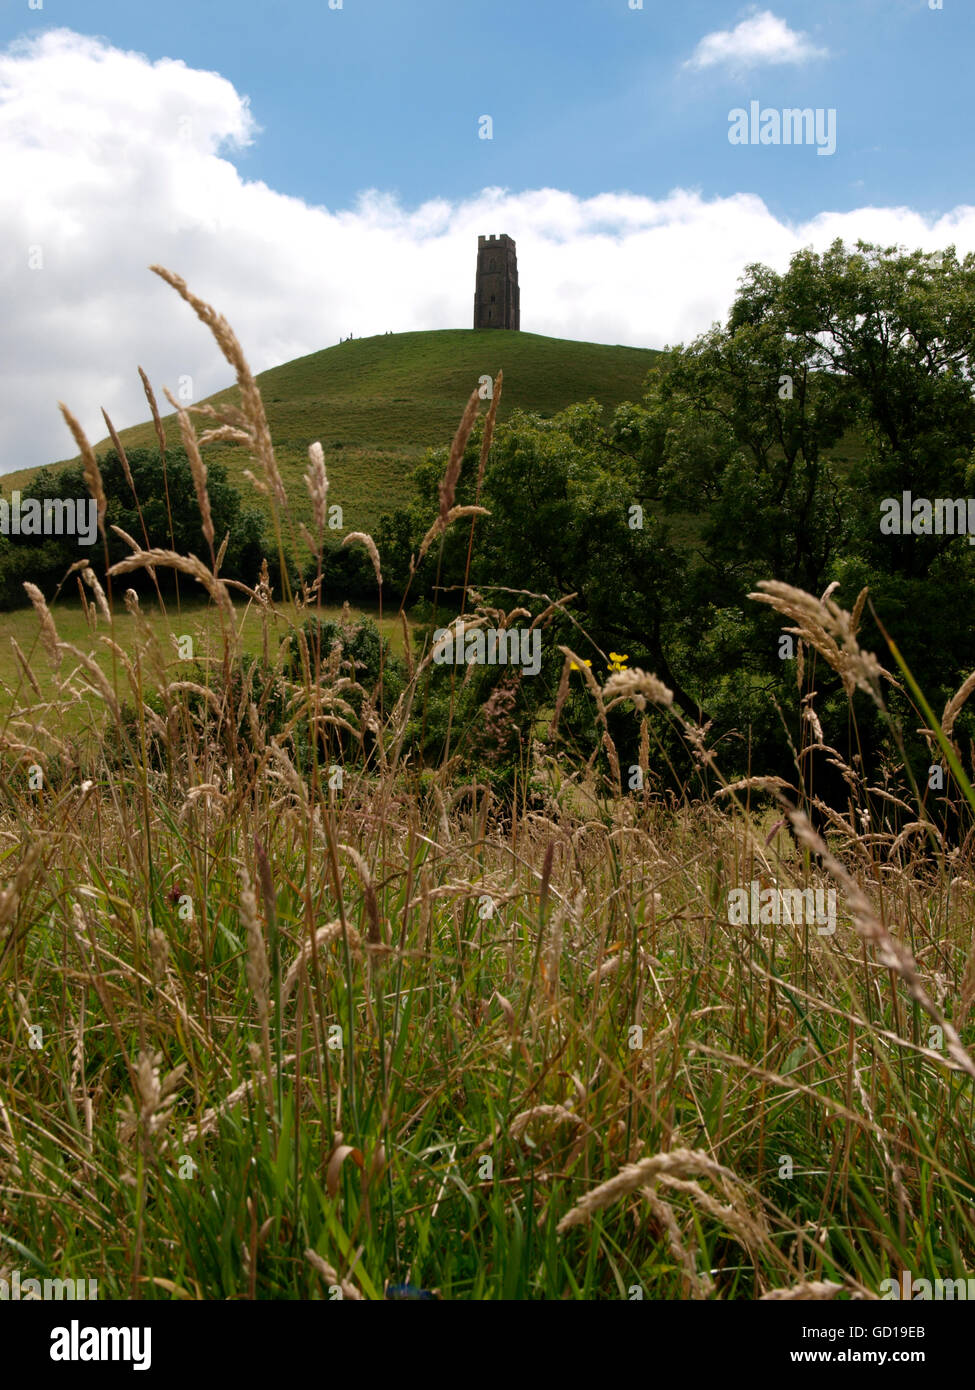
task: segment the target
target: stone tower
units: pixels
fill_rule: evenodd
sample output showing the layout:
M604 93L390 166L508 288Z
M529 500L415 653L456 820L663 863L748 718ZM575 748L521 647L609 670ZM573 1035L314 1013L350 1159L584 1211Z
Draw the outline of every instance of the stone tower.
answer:
M485 237L478 237L478 251L473 328L478 329L496 328L520 330L520 300L515 241L507 235Z

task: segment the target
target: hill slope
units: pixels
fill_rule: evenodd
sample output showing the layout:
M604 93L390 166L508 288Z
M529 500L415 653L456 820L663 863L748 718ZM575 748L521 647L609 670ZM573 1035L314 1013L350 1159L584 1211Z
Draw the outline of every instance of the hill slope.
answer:
M498 330L443 330L353 339L264 372L258 376L280 468L298 516L305 516L307 497L302 481L310 442L322 441L331 488L329 501L342 504L344 529L371 529L381 512L409 501L409 473L427 447L450 443L468 395L480 377L504 370L505 380L499 415L502 420L519 408L550 416L573 402L593 397L609 409L624 400L639 399L645 377L657 354L651 350L554 339L529 333ZM241 474L251 460L239 446L208 446L206 458L222 460L247 497L252 492ZM156 445L152 422L119 431L126 448ZM25 484L35 470L26 470L0 478L4 491ZM206 398L210 403L239 402L236 386ZM167 440L176 445L180 438L173 414L163 416ZM112 447L107 437L95 447L99 456ZM162 381L152 382L158 400L163 403Z

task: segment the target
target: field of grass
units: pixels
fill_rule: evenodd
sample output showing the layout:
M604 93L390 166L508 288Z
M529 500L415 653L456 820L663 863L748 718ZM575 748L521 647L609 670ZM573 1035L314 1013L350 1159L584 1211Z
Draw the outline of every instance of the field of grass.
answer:
M48 705L58 697L59 681L56 672L41 657L41 641L35 611L29 607L0 615L0 727L13 710L31 710L31 717L42 724ZM222 648L219 615L211 602L194 597L171 600L164 612L155 603L146 606L142 613L150 634L167 657L173 677L184 660L213 661ZM93 657L110 682L117 682L120 667L109 648L98 644L98 637L106 632L106 625L94 603L86 610L74 602L53 607L59 636L65 643L82 648L94 640ZM274 605L268 630L273 648L302 621L313 616L339 621L343 612L341 605L325 605L299 613L294 605ZM263 650L264 626L260 611L253 603L241 602L234 607L238 652L253 657ZM131 657L139 627L137 621L119 604L120 615L110 634L124 654ZM395 618L379 618L378 610L370 610L367 615L376 622L394 654L403 656L403 625ZM71 730L87 724L92 709L88 697L81 697L73 710L61 704L61 722ZM14 642L26 660L29 676L18 657ZM359 607L349 610L354 618L366 612ZM192 651L191 657L180 657L179 651Z
M579 400L594 398L608 408L640 397L645 378L657 354L651 350L554 339L533 334L500 330L446 330L352 339L258 375L280 469L298 519L307 521L308 501L302 481L310 442L321 441L335 497L342 498L344 529L372 531L381 513L411 501L409 474L427 447L448 444L456 428L457 400L465 400L482 375L506 374L499 416L503 421L517 408L551 415ZM252 462L240 446L207 445L207 458L222 461L243 492L259 506L263 503L240 475ZM152 421L118 431L125 448L157 445ZM19 470L0 477L5 493L28 482L34 470ZM199 403L240 405L239 390L233 386ZM162 415L167 440L177 445L180 435L173 413ZM94 446L98 457L112 446L108 437ZM164 383L153 383L162 410Z
M791 820L805 851L769 826L766 780L726 787L706 732L679 716L668 692L650 673L577 674L608 760L608 774L558 733L559 693L542 729L527 731L528 763L509 801L440 760L421 767L406 730L425 700L431 657L414 666L392 710L333 659L257 690L232 679L252 634L215 576L189 560L220 615L204 622L220 657L207 691L173 689L167 625L124 612L64 650L74 617L35 600L31 674L45 664L46 710L21 686L0 735L0 1273L97 1280L102 1299L381 1299L403 1283L448 1300L877 1298L887 1278L963 1279L975 1264L973 1093L975 875L969 850L928 850L924 836L861 820L869 803L859 783L848 819L835 813L828 849L798 811ZM846 614L791 589L775 598L784 625L801 615L809 643L834 669ZM690 767L707 765L714 794L683 803L660 794L661 721L673 721ZM833 893L828 918L740 914L753 891ZM606 712L622 706L640 729L641 790L625 793ZM85 761L73 763L67 721L81 701L91 712ZM850 641L841 661L880 700L871 661ZM117 643L118 688L101 675L109 641ZM118 715L123 695L143 714L125 723Z

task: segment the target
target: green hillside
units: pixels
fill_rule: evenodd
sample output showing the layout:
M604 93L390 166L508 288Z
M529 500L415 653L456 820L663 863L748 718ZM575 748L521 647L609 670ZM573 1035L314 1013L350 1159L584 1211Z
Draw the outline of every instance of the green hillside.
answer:
M300 518L305 516L307 501L303 480L309 442L322 441L331 488L330 501L342 504L344 529L372 529L381 512L405 503L410 497L409 473L427 446L449 444L468 395L481 376L505 373L500 419L520 408L550 416L571 403L593 397L608 408L640 397L644 379L657 354L652 350L555 339L529 333L498 330L443 330L353 339L267 371L258 376L281 471ZM237 446L212 445L205 456L225 462L232 477L251 465L247 453ZM152 421L119 432L126 448L156 444ZM25 470L0 478L4 491L24 485L36 470ZM238 402L237 388L233 387L206 398L213 403ZM163 416L167 437L175 446L180 440L174 416ZM152 382L158 401L164 402L162 386L176 383ZM112 447L107 437L95 447L99 455Z

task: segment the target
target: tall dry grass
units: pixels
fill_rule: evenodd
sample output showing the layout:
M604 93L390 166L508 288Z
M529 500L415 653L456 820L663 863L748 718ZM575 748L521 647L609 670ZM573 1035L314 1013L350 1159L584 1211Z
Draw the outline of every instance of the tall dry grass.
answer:
M28 693L0 729L0 1001L0 1268L98 1280L102 1294L139 1298L382 1297L385 1285L410 1283L452 1298L873 1298L885 1277L961 1277L974 1269L971 1008L975 992L975 877L968 856L883 821L883 807L908 795L900 786L872 787L849 764L850 810L832 809L828 847L813 831L782 778L725 783L706 731L682 721L653 673L617 672L602 684L569 647L544 742L535 739L535 772L550 788L546 807L498 817L487 788L452 780L449 744L419 797L405 730L425 702L433 652L410 653L406 687L391 710L332 654L302 646L297 678L284 660L296 626L276 604L268 566L249 588L220 578L202 451L208 441L234 439L251 452L273 509L279 553L285 529L319 561L307 611L319 593L328 478L319 444L309 448L313 530L294 528L256 383L229 324L168 271L156 268L211 330L237 375L241 398L197 438L191 410L178 412L210 563L126 538L132 554L100 578L92 570L88 649L60 640L57 611L31 586L39 639L20 659ZM219 639L202 681L186 680L171 632L160 640L125 577L172 568L208 594ZM760 596L794 624L799 641L876 700L887 676L856 640L861 611L769 583ZM834 936L806 924L730 925L728 891L751 884L836 889L840 907ZM672 803L652 791L660 720L677 720L689 761L708 769L715 791L706 801ZM583 682L610 771L559 756L558 726L572 682ZM419 566L450 526L484 512L453 505L457 478L478 406L474 392L461 421ZM626 795L607 713L621 706L638 722L645 791ZM239 682L241 604L258 610L270 680ZM804 853L770 822L768 797L782 795ZM822 737L800 670L798 697L810 747ZM94 455L68 410L94 496L101 485ZM37 663L48 662L57 696L38 704ZM543 630L560 604L523 596ZM360 748L334 779L340 737ZM381 559L371 536L351 536L369 550L381 588ZM314 752L308 770L298 765L298 732ZM468 626L493 616L473 595ZM968 682L942 719L947 738ZM272 693L287 717L271 724ZM87 738L67 737L83 716Z

